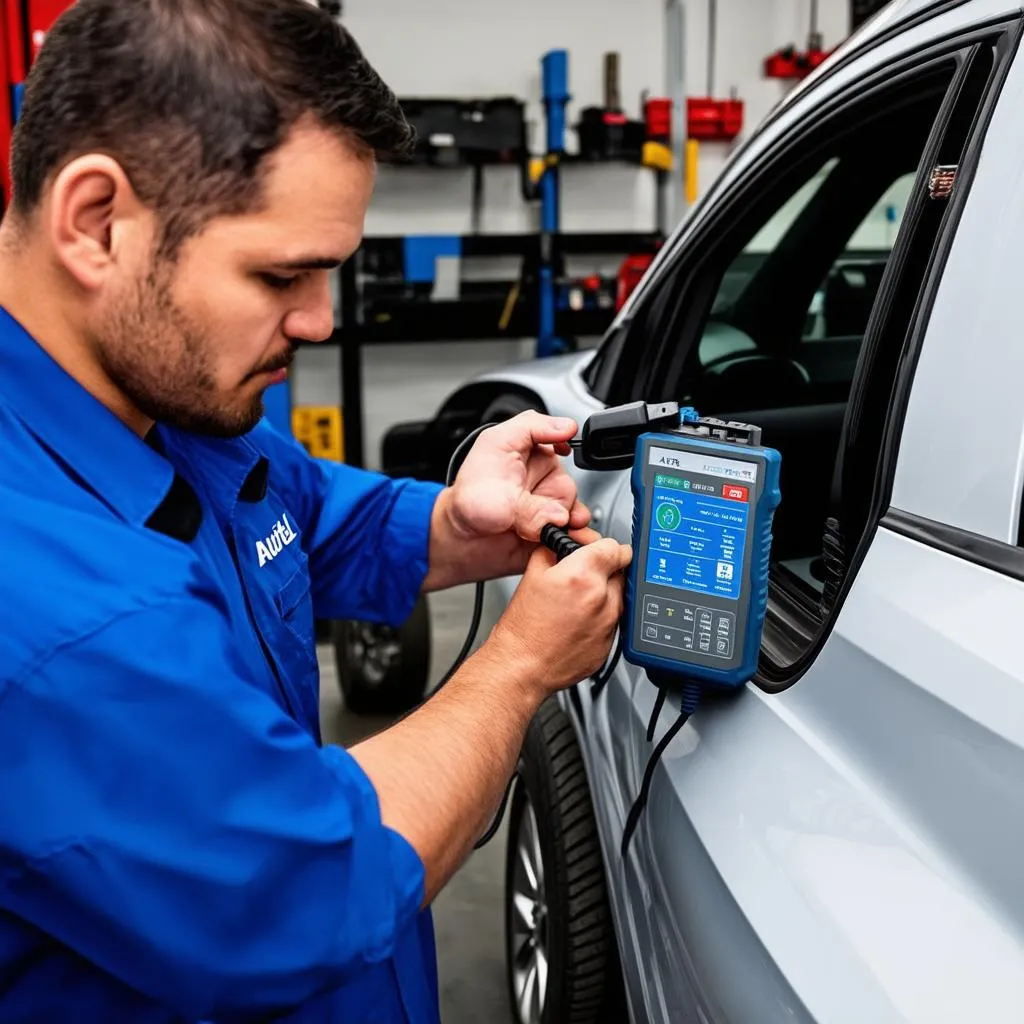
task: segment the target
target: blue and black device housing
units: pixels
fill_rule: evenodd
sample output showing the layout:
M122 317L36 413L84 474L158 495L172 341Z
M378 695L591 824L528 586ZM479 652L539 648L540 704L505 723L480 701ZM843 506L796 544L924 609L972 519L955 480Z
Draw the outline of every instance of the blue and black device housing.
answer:
M766 607L773 517L781 499L779 480L781 454L760 444L760 427L699 417L694 410L684 409L679 429L641 434L637 441L632 474L634 505L632 537L634 557L627 583L624 658L642 668L661 686L678 680L707 687L736 687L749 681L756 672Z

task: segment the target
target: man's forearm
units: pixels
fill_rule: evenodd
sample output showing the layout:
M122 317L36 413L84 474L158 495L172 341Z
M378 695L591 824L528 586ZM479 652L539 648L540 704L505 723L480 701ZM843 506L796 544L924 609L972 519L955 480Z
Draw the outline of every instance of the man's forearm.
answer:
M542 699L542 689L535 680L522 677L531 671L528 659L513 658L486 645L474 654L441 692L408 718L350 750L377 789L384 824L403 836L421 857L426 869L426 902L430 902L461 865L484 830L515 767L526 730Z

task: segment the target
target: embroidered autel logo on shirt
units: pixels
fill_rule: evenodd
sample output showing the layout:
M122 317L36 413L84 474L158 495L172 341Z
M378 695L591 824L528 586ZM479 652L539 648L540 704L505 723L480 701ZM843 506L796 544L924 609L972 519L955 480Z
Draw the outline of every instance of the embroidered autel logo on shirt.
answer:
M279 519L270 535L264 540L257 541L256 548L259 559L259 565L261 569L268 561L272 561L285 547L297 539L297 534L293 528L286 513Z

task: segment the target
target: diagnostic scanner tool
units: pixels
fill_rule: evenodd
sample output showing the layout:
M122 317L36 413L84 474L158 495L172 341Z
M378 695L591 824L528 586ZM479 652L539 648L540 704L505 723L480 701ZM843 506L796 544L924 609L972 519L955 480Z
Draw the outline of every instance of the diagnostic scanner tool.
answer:
M646 669L653 680L666 675L709 686L733 687L750 681L756 671L768 592L768 574L773 515L780 502L778 451L760 446L760 427L699 417L693 410L684 409L678 429L641 434L637 440L632 475L634 502L633 535L634 560L627 583L624 658Z

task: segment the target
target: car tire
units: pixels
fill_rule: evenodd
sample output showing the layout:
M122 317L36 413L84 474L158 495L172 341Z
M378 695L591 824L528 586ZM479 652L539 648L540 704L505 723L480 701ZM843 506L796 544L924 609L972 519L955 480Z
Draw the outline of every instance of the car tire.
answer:
M541 411L541 404L539 400L513 393L508 393L499 396L491 402L485 410L481 418L481 423L498 423L503 422L527 411Z
M506 973L512 1020L519 1024L614 1024L628 1021L615 936L607 893L603 860L583 761L570 721L554 699L546 701L532 723L525 739L512 799L506 855L505 902Z
M377 624L344 620L333 621L331 630L339 682L347 710L358 715L392 715L405 713L419 705L425 697L430 667L431 645L429 605L425 596L421 595L407 621L397 629Z

